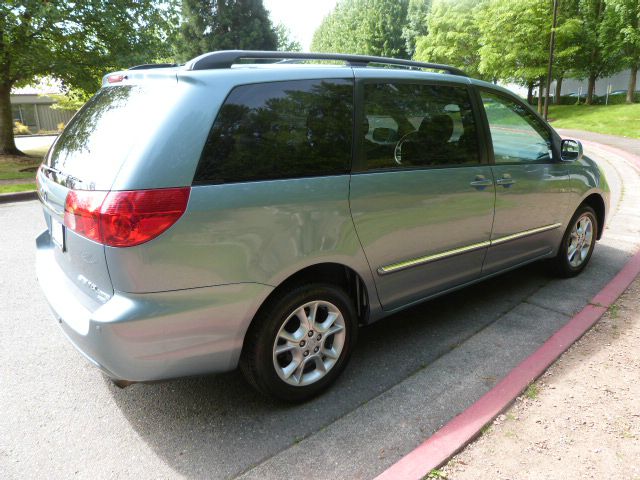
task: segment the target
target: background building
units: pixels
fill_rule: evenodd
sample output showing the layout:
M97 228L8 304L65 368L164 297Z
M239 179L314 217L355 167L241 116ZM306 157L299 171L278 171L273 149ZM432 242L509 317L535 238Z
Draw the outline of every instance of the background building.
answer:
M50 90L42 90L37 87L28 87L20 89L16 89L11 93L10 97L13 119L14 123L17 121L27 126L32 133L37 133L41 131L57 131L60 123L66 125L71 118L75 113L74 111L62 110L50 108L56 103L56 99L46 95L59 92Z

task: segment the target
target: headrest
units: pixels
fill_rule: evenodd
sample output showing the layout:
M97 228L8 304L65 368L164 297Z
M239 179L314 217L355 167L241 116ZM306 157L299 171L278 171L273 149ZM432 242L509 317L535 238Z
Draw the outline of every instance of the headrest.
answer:
M423 140L445 143L450 139L453 134L454 128L453 120L447 114L439 114L432 117L425 117L422 122L418 131Z

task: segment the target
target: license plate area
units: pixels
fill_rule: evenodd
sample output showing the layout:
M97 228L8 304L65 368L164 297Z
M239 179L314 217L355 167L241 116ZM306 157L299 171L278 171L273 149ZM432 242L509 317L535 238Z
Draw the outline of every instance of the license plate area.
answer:
M50 232L52 240L55 246L59 248L64 252L65 250L65 226L53 218L51 218L51 230Z

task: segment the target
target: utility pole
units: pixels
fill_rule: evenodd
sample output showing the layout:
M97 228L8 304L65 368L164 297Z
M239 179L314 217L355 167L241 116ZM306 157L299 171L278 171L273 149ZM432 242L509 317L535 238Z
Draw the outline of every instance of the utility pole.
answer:
M556 30L557 18L558 0L554 0L553 5L553 17L551 35L550 40L549 59L547 77L546 91L544 107L544 119L547 120L548 118L548 111L550 92L554 54L555 44L555 32Z

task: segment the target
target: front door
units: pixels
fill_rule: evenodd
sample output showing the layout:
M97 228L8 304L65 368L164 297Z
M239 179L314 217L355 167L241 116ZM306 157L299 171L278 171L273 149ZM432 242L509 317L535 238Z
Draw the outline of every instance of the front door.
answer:
M490 273L534 259L549 253L559 245L565 227L564 222L568 213L569 197L569 173L566 165L554 157L550 131L542 121L520 102L492 91L480 90L491 136L495 164L492 168L496 184L495 217L490 246L482 273Z
M364 103L363 126L360 130L360 169L352 175L350 191L351 210L357 233L374 274L379 297L384 308L390 310L479 277L489 242L493 218L495 189L491 169L480 152L476 121L467 87L456 85L397 82L390 80L369 80L364 83Z

